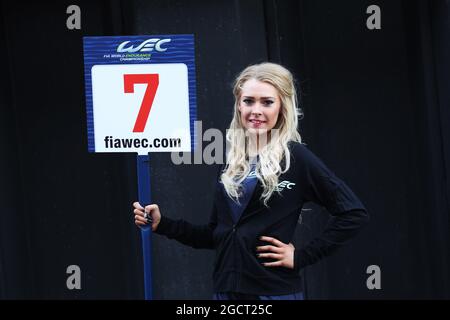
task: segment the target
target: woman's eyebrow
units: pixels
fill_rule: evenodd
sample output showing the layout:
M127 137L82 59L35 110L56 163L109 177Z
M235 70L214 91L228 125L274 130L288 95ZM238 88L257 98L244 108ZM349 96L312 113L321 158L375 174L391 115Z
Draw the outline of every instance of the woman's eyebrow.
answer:
M266 97L261 97L261 99L276 99L274 97L268 96ZM254 97L252 96L243 96L243 98L250 98L254 99Z

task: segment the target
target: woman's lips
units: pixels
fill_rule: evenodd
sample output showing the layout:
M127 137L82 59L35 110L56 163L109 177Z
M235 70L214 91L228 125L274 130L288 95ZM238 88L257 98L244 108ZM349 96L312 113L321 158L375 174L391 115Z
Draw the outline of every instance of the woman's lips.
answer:
M257 120L249 120L249 121L253 127L260 127L263 123L264 125L265 121Z

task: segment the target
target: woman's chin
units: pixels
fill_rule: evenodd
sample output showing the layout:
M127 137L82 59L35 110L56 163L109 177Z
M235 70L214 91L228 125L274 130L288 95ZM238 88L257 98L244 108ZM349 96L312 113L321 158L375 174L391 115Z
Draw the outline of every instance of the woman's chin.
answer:
M257 128L249 127L251 128L247 128L247 133L250 135L259 135L257 136L266 135L268 132L269 131L265 128Z

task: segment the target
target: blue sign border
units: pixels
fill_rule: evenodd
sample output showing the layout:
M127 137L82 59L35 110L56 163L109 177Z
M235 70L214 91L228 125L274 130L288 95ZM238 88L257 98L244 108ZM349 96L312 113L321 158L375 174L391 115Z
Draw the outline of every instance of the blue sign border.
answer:
M88 144L88 152L95 152L94 125L93 112L92 83L91 70L94 65L121 64L140 64L163 63L182 63L186 64L188 71L189 105L189 112L191 139L191 150L194 150L195 142L194 122L196 121L196 112L197 108L196 89L195 58L194 34L179 34L175 35L146 35L124 36L83 36L84 62L86 106L87 116ZM133 46L135 50L146 40L155 38L164 39L171 39L171 41L163 44L163 48L168 50L159 52L158 50L129 52L121 53L117 51L118 46L125 41L129 41L125 47Z

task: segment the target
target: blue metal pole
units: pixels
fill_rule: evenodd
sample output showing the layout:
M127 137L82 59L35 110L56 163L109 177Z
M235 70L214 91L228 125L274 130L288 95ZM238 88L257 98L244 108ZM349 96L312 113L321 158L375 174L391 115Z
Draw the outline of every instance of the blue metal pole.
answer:
M151 244L152 234L151 226L149 225L141 228L141 232L143 259L144 282L145 296L145 300L152 300L153 295L152 288L152 261L151 257L152 243ZM144 207L151 203L150 174L149 155L142 156L138 154L137 159L138 179L139 203Z

